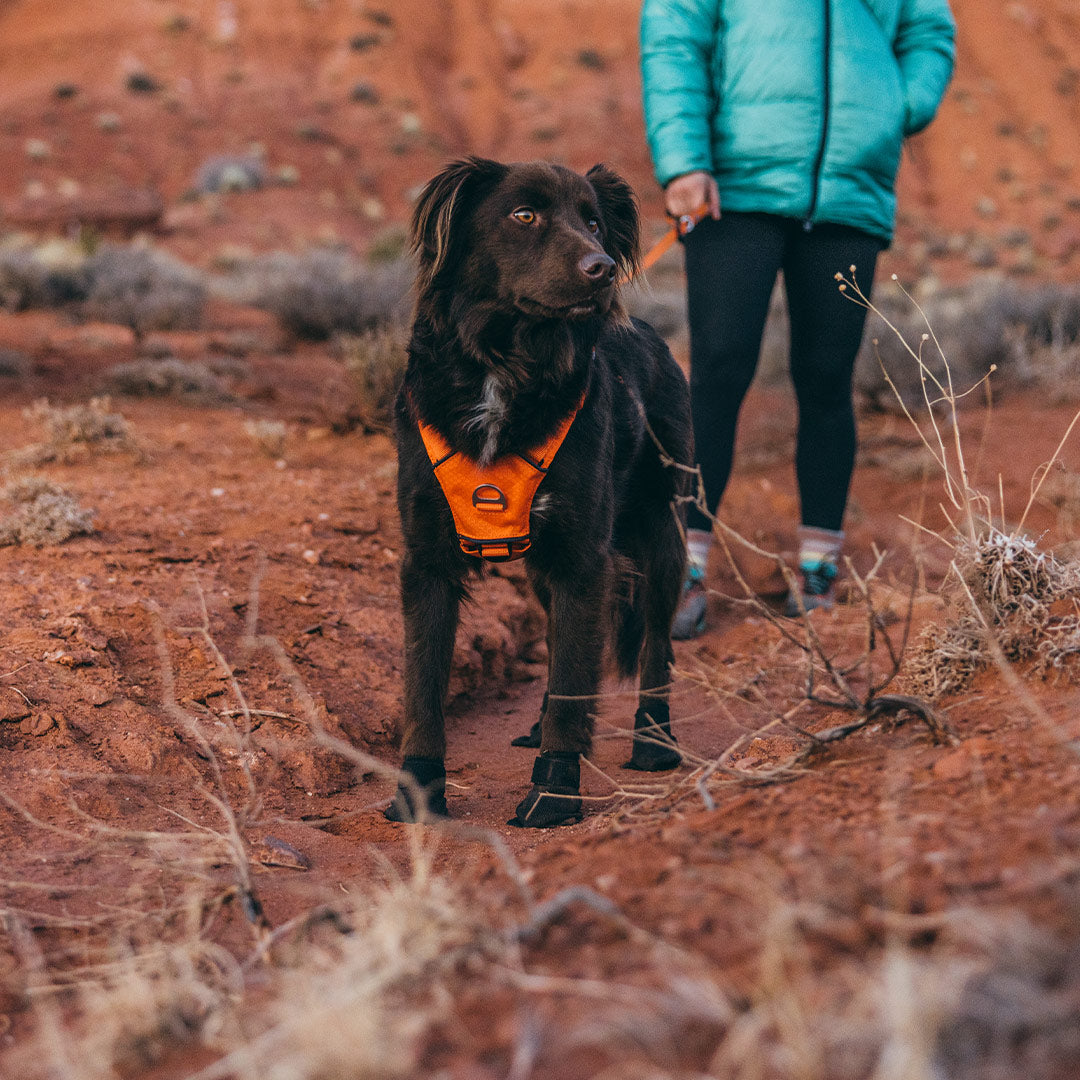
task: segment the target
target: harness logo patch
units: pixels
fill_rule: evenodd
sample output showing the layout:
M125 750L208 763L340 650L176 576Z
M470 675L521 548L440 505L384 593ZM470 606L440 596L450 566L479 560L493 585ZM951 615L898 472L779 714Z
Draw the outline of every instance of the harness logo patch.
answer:
M484 483L475 488L472 494L472 505L478 510L490 512L503 512L507 509L508 503L506 496L497 486L489 483Z

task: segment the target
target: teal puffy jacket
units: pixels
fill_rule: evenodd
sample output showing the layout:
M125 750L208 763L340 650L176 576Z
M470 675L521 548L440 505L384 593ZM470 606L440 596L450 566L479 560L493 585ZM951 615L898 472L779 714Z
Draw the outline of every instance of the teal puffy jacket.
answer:
M825 221L855 226L890 240L895 212L894 186L904 136L920 131L933 117L952 73L955 25L946 0L644 0L641 18L641 54L646 128L659 184L694 170L710 171L718 180L722 210L766 212L811 222Z

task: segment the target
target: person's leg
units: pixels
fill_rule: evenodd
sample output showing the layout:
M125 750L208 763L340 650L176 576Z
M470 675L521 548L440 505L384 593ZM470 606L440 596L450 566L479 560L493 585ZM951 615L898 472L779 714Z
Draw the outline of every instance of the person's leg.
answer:
M730 475L739 410L756 369L770 297L783 258L785 221L764 215L727 213L717 221L705 219L684 239L690 340L690 383L696 459L701 469L708 509L715 513ZM711 530L709 519L691 506L687 525L694 529Z
M701 471L706 505L712 514L717 510L730 475L739 410L755 373L771 293L782 258L784 241L784 220L764 215L727 213L718 220L706 219L684 238L690 342L690 385L696 459ZM692 504L687 515L688 563L686 591L675 618L671 635L678 640L694 636L704 628L706 560L712 539L712 526L708 516Z
M783 266L791 327L791 372L800 412L796 452L796 474L801 504L800 569L804 572L805 598L823 597L827 603L843 538L842 526L856 453L856 428L852 398L852 375L867 312L840 293L835 275L855 266L861 288L870 293L877 257L882 245L878 239L856 228L825 224L805 232L793 226Z

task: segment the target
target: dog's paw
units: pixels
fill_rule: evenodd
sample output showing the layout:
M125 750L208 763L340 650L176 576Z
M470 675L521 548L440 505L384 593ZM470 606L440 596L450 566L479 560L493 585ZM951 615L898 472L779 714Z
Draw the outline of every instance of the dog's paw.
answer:
M640 771L655 772L671 770L679 766L683 760L677 746L677 742L670 730L670 720L665 706L660 710L657 717L645 706L639 706L635 716L634 735L631 758L622 767Z
M524 735L516 737L511 740L511 745L521 747L539 748L541 744L541 721L537 720L531 727L528 733Z
M678 767L682 761L682 756L676 747L655 742L635 739L631 759L624 764L622 768L651 772L667 771Z
M423 813L417 808L412 792L400 786L393 800L384 812L384 818L393 822L414 823L435 818L449 818L445 797L441 796L433 797L429 795L426 799Z
M510 826L530 828L547 828L579 822L582 818L580 797L575 793L560 793L549 791L534 785L516 808L515 816L508 821Z
M509 824L521 827L546 828L581 820L580 777L580 758L576 752L545 751L536 758L531 778L533 786L519 805Z
M445 769L442 759L413 757L406 756L402 766L402 773L411 778L412 784L407 779L400 783L394 798L383 814L389 821L411 823L426 819L449 817L445 796Z

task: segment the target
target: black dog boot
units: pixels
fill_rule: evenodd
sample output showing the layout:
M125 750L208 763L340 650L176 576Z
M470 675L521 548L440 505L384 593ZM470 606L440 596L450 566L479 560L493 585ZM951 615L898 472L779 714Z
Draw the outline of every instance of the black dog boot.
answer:
M542 720L548 706L548 693L544 692L539 719L533 724L527 734L513 738L510 742L512 746L535 748L541 747L541 738Z
M442 758L407 756L403 759L402 772L413 778L415 786L403 780L399 785L394 799L384 812L384 816L390 821L411 823L426 817L449 817L445 796L445 768ZM418 798L423 800L423 814L417 802Z
M681 764L682 757L676 746L676 740L670 729L670 720L666 718L657 722L645 709L639 708L635 715L635 734L631 759L624 764L623 768L652 772L671 770ZM637 732L644 734L645 738L638 737Z
M545 751L536 758L531 778L533 785L525 798L518 806L514 817L508 824L524 827L546 828L578 820L581 816L580 781L580 757L577 752Z

